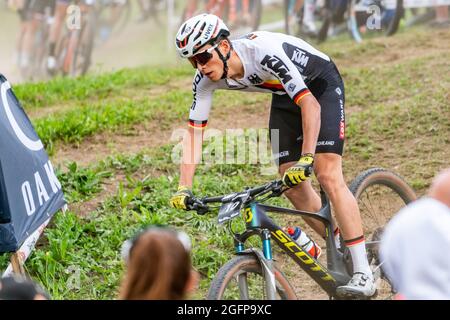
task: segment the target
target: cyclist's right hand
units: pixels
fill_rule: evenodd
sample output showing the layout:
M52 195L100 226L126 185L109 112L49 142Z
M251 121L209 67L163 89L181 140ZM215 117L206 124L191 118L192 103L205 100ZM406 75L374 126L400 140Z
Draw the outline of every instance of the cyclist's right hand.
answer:
M175 194L171 197L170 201L170 205L173 207L178 209L189 210L188 206L192 201L194 197L192 192L188 187L184 186L180 186Z

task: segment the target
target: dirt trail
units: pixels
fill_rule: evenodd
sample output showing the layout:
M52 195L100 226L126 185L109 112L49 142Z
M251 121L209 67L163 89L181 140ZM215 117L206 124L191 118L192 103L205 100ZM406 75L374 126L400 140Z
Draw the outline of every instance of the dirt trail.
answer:
M75 161L81 165L85 165L96 162L110 155L117 154L130 154L137 153L144 148L152 148L164 145L169 142L173 132L178 129L186 129L187 125L184 119L180 119L167 128L161 128L157 121L143 123L135 126L125 133L117 134L108 132L95 135L86 139L78 146L60 144L51 160L57 165L62 164L68 161ZM217 130L244 128L263 128L267 126L269 110L269 101L266 106L256 105L252 106L228 108L221 109L219 104L211 113L211 121L209 122L208 129L219 129ZM237 114L241 114L239 118L234 117Z
M449 53L450 31L446 30L420 30L420 32L409 33L391 37L374 39L370 46L379 49L371 52L370 49L365 52L364 47L357 46L350 50L351 53L354 49L357 54L345 54L337 53L338 57L332 58L340 69L348 67L372 67L378 64L397 64L401 62L411 60L420 57L425 57L435 55L438 53ZM330 45L330 51L333 52L332 47ZM399 36L402 39L399 41Z

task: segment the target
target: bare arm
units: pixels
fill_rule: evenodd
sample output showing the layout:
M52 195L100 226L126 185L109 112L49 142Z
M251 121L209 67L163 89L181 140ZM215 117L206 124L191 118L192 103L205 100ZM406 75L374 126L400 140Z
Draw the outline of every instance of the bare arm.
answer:
M184 137L183 142L183 152L182 161L180 167L180 179L179 186L185 186L191 189L192 187L196 166L200 162L202 150L203 132L205 132L201 129L195 129L190 126Z
M318 102L312 94L309 94L303 97L299 103L301 110L302 119L303 137L302 154L309 153L315 154L316 147L321 124L321 108Z

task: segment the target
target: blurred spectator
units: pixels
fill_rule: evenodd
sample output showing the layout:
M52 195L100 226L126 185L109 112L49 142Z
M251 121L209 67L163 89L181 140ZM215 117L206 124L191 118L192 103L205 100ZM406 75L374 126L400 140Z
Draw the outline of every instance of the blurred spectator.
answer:
M436 16L435 20L431 22L431 26L436 27L450 27L449 11L449 7L447 6L437 6L439 7L435 7Z
M436 177L429 191L428 195L402 209L391 221L387 226L383 235L381 247L380 247L382 258L385 262L383 267L402 299L450 299L450 168Z
M122 284L120 291L119 298L126 300L176 300L185 298L188 294L194 290L197 284L198 277L196 272L192 269L190 256L191 244L189 238L186 233L162 227L150 227L141 232L134 238L125 242L122 248L122 255L127 263L127 272Z
M31 280L20 276L13 276L0 279L0 300L49 300L50 298L48 294L38 285Z

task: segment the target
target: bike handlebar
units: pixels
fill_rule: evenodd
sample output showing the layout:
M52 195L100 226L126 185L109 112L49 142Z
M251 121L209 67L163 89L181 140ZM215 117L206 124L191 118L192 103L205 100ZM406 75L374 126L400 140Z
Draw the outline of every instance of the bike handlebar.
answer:
M269 192L273 192L271 194L279 196L283 191L283 184L281 180L274 180L270 182L263 185L240 192L228 194L227 195L210 197L199 198L195 198L191 199L188 203L188 209L197 211L197 213L201 215L205 214L210 211L210 207L206 204L211 203L223 203L233 201L237 197L243 195L248 195L249 198L253 198L257 196L260 196Z

